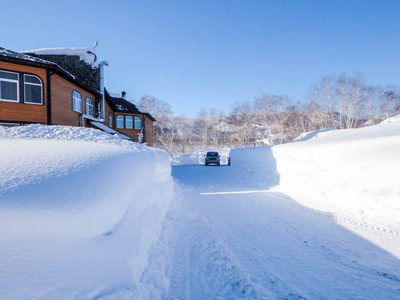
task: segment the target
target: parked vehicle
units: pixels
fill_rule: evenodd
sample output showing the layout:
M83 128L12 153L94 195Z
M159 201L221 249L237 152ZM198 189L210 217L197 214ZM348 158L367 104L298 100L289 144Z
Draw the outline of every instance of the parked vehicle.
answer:
M220 157L218 153L219 152L207 152L205 160L205 165L207 166L211 164L220 165Z

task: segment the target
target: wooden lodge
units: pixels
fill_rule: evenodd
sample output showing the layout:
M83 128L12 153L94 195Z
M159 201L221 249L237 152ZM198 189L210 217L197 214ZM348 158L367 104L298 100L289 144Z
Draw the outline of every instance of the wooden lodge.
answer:
M57 59L62 56L56 56L52 61L41 58L40 55L30 55L23 53L11 51L0 47L0 125L13 126L31 124L77 126L81 126L97 128L110 133L117 133L124 138L139 142L146 142L149 146L153 146L153 123L155 119L148 113L121 97L112 96L103 88L101 93L98 69L90 70L86 73L97 80L86 82L85 71L76 76L65 65L61 66ZM78 64L74 61L71 65L75 66ZM72 59L79 61L79 56Z

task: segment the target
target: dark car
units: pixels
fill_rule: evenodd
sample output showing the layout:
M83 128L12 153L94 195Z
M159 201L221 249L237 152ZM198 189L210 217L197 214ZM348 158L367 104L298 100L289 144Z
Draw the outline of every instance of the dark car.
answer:
M220 157L218 153L219 152L207 152L205 160L205 165L207 166L211 164L220 165Z

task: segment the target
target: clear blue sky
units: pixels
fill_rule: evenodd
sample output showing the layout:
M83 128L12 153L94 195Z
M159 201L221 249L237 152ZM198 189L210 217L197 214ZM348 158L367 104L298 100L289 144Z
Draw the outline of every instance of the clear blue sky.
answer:
M174 114L195 117L201 108L208 109L214 107L220 112L228 113L234 103L253 99L265 93L274 94L286 94L295 100L304 101L311 85L318 82L323 76L345 72L350 76L360 71L367 83L379 85L400 84L400 1L369 0L351 1L318 1L216 0L212 1L190 0L124 1L120 0L8 1L0 0L1 7L0 46L17 51L44 48L67 47L92 47L97 39L100 43L96 50L99 59L109 61L105 73L106 87L113 92L127 91L127 98L136 100L147 94L168 102L172 107Z

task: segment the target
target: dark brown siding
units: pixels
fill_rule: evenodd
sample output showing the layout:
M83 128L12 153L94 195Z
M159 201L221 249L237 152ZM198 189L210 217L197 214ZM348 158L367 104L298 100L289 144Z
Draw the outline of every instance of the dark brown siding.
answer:
M104 124L109 127L113 129L115 128L115 114L106 100L105 102L105 117ZM110 112L112 114L113 118L112 117L113 126L110 126L109 120L109 116Z
M0 101L0 121L7 122L34 123L47 124L47 87L46 70L44 69L21 65L4 62L0 62L0 69L3 70L18 72L22 72L28 74L32 74L40 77L43 83L43 88L44 104L42 105L19 103ZM20 86L23 79L20 74Z
M149 119L146 116L146 141L150 147L153 147L153 121Z
M87 92L83 89L78 87L66 80L59 76L55 74L51 76L51 86L52 124L74 126L80 126L80 117L81 113L73 111L72 96L74 90L80 92L82 97L82 113L85 114L86 104L85 106L86 97L90 97L95 103L96 97L92 94Z

